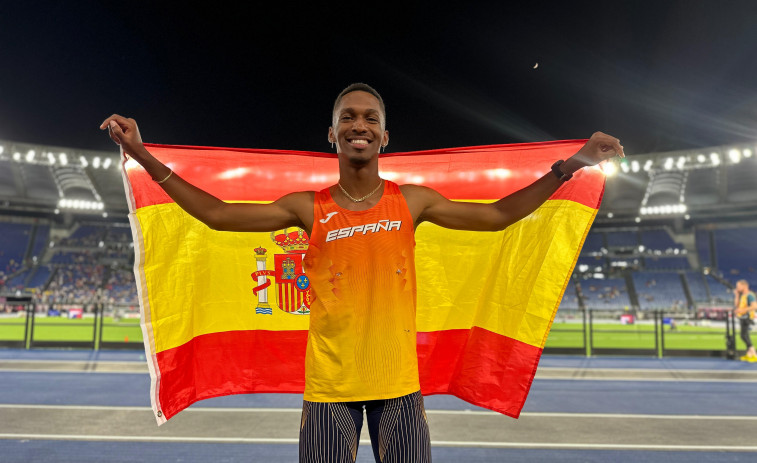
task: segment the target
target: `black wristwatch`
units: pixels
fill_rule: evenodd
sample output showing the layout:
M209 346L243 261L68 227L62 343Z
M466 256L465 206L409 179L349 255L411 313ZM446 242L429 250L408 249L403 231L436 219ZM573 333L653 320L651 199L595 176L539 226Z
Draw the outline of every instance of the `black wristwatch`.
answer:
M563 160L559 160L551 166L551 170L559 180L564 182L570 180L574 174L568 174L561 171L560 167L564 162Z

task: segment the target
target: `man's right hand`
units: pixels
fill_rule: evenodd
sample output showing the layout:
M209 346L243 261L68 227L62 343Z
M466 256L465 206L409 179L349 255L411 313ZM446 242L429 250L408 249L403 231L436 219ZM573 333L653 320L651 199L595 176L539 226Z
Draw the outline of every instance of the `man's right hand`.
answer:
M99 129L104 130L107 128L111 139L117 144L121 145L125 153L140 160L139 157L144 148L140 133L136 121L130 118L126 118L117 114L108 117L101 125Z

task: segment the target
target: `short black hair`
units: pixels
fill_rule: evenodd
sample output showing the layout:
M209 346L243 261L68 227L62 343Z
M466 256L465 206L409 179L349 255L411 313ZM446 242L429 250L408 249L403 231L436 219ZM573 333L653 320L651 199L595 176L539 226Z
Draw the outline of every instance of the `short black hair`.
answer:
M344 96L349 93L356 91L363 91L368 93L372 95L378 99L380 106L381 111L384 117L384 123L386 126L386 111L384 102L380 94L374 88L367 84L363 83L352 83L339 93L335 101L334 106L332 112L332 119L337 107Z

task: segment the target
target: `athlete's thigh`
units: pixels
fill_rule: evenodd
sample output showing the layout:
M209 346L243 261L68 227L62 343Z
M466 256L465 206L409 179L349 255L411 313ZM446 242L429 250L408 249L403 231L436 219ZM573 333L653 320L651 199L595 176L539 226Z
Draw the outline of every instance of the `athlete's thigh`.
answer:
M363 417L362 408L350 406L346 403L324 403L303 401L303 407L299 443L299 462L304 463L353 463L356 458Z
M422 395L419 391L402 397L380 401L371 401L366 404L366 412L373 450L376 461L382 463L425 463L431 461L430 436Z

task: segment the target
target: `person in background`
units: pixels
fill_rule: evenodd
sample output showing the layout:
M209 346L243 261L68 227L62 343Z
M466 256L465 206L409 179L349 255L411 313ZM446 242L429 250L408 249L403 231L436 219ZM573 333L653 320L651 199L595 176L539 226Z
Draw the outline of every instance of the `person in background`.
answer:
M735 315L740 319L740 336L746 345L747 349L746 354L739 359L752 363L757 362L757 354L751 340L750 333L751 327L754 323L755 311L757 311L757 299L754 292L750 291L748 282L745 280L739 280L736 284L734 291L734 308Z

